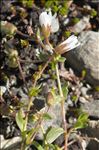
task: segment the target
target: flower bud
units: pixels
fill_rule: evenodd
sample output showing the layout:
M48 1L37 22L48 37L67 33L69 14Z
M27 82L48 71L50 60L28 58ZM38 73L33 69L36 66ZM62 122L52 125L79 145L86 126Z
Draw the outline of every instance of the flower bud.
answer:
M11 50L8 56L8 66L12 68L14 68L18 67L18 65L16 57L18 57L18 53L17 50L12 49L12 52Z
M17 27L11 23L10 23L6 21L1 21L1 30L2 34L6 34L11 35L15 34L16 30L17 32Z
M45 38L48 38L49 37L51 32L57 32L59 28L59 23L57 18L56 17L56 13L53 17L51 12L51 10L48 15L47 12L42 12L39 17L40 27L41 25L42 31L42 32Z
M54 97L52 93L50 92L48 92L46 102L48 106L52 106L54 103Z
M80 44L76 36L74 35L71 36L66 40L60 44L55 48L55 52L59 54L64 54L64 53L69 51L79 46Z
M42 12L39 18L39 20L42 30L42 34L43 32L44 37L46 37L46 38L50 36L51 28L51 19L47 13L48 12Z

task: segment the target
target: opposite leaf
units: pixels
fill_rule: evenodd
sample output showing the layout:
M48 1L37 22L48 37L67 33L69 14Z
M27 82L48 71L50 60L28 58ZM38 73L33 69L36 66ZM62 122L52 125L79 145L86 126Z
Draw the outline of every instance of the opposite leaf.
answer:
M47 142L50 144L56 140L60 135L64 133L64 132L63 128L57 127L53 127L51 128L50 128L46 135L46 137L45 137Z
M17 113L16 116L16 122L22 133L24 131L25 123L24 117L24 113L21 108Z

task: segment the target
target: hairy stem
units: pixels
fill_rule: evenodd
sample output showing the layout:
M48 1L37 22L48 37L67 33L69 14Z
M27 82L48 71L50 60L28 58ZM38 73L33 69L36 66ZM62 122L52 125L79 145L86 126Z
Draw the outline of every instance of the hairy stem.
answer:
M65 105L63 93L61 85L60 76L59 75L58 62L56 65L56 70L57 80L59 92L61 97L62 97L61 106L61 110L63 123L65 132L64 135L65 141L64 150L67 150L67 125L65 117Z
M41 71L39 73L39 77L36 78L34 83L33 86L33 87L37 87L36 86L38 79L40 79L41 76L44 71L48 65L51 60L52 60L53 56L50 56L50 57L43 67ZM28 112L29 112L32 104L33 98L34 97L30 97L29 100L28 107L27 108L27 112ZM28 115L30 114L27 113L26 117L25 120L26 122L24 130L25 129L26 131L28 120Z

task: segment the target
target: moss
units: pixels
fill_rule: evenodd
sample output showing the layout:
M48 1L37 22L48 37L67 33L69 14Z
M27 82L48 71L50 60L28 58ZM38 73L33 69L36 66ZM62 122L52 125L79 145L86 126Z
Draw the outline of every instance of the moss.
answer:
M97 13L94 9L92 9L90 14L91 14L92 17L94 17L98 14Z
M72 23L74 24L78 23L80 19L76 17L72 19Z
M69 31L65 31L64 36L68 38L71 34L71 32Z
M63 16L67 14L68 12L68 5L67 4L68 0L61 1L59 0L47 0L45 3L45 7L47 8L51 8L54 13L57 12L61 15Z

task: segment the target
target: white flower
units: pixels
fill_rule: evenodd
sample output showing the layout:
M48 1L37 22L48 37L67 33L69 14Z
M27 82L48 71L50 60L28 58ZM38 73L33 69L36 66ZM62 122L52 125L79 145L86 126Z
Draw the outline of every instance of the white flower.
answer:
M60 45L62 45L66 44L68 46L64 47L69 49L67 50L71 50L80 45L80 43L78 41L77 37L73 35L71 36Z
M53 33L58 31L59 29L59 22L57 16L56 18L57 14L56 13L52 16L51 10L48 15L50 16L51 22L51 32L53 32Z
M51 26L51 19L49 15L48 16L47 12L42 12L39 17L39 21L42 28L43 24L47 29L47 26Z
M80 44L80 43L75 35L70 36L67 40L66 40L56 47L55 50L56 53L62 54L75 48L79 46Z
M42 28L42 31L45 37L46 35L48 37L50 34L50 32L57 32L59 28L59 25L58 18L56 18L56 14L55 13L53 17L51 12L51 10L47 15L47 12L42 12L39 17L39 22Z

